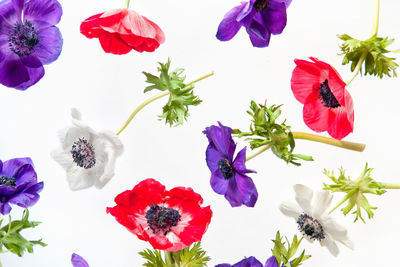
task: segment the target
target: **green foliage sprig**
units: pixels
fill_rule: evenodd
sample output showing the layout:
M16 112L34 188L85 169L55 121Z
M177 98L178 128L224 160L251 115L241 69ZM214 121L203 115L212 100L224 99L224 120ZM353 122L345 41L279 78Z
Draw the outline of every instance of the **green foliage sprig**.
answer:
M273 256L275 256L279 266L283 265L287 267L295 267L300 266L303 262L311 257L311 255L305 255L305 250L303 250L301 254L297 257L292 260L290 260L296 253L303 238L298 239L296 234L294 236L291 243L285 235L285 243L280 235L279 230L276 235L275 240L273 240L274 244L274 248L272 250ZM285 248L286 241L287 245Z
M299 159L310 161L314 160L309 156L292 153L295 147L295 141L292 133L290 129L291 127L286 124L286 120L280 123L276 122L281 114L281 105L273 105L267 108L266 103L262 104L257 104L251 100L250 109L247 113L252 117L252 122L250 126L250 131L243 132L238 129L234 129L233 132L238 138L247 137L246 139L250 144L250 148L253 149L265 146L270 147L274 154L288 163L291 163L298 166L302 164L295 161Z
M365 41L357 40L346 34L338 35L338 37L345 42L340 46L341 50L341 55L344 55L342 63L344 65L351 63L351 71L353 72L356 68L358 64L362 64L364 63L364 75L370 74L368 75L378 76L381 78L385 75L392 77L397 77L396 69L399 65L395 62L395 58L385 56L391 51L386 48L393 43L395 39L384 38L378 37L375 35ZM362 75L362 65L360 65L358 69Z
M169 99L167 103L163 108L163 114L159 117L171 126L177 126L184 123L183 122L189 115L189 106L197 106L203 101L193 94L194 85L192 83L188 84L184 83L186 76L183 76L184 69L178 68L170 72L170 59L168 59L167 63L164 64L159 62L159 66L157 69L160 74L158 76L145 72L142 73L147 77L146 82L151 84L144 89L145 93L155 89L162 91L168 90L170 93Z
M46 244L40 241L43 239L37 240L32 240L28 241L19 233L25 229L33 228L40 224L40 222L29 222L29 210L25 209L22 216L22 219L20 220L11 221L11 216L9 216L9 223L0 229L0 253L4 253L8 251L17 255L21 257L24 253L26 251L33 254L33 246L35 245L46 246ZM0 226L3 224L3 218L0 222Z
M147 249L139 253L147 262L143 264L143 266L150 267L165 267L172 266L167 263L171 261L180 267L202 267L207 266L207 262L210 261L210 257L206 256L206 253L201 247L200 241L192 245L181 250L176 252L165 252L166 255L164 259L160 250L153 250Z

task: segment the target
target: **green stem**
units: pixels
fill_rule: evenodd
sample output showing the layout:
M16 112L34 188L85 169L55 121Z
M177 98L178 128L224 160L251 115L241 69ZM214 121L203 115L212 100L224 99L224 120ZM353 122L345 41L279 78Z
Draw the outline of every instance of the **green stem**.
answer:
M297 139L302 139L317 142L324 143L329 145L336 146L342 148L360 152L364 151L366 145L364 144L350 142L337 140L338 139L330 138L326 137L312 134L300 132L292 132L294 138Z
M246 160L247 161L248 161L254 158L265 151L271 148L272 145L266 145L260 149L252 155L247 157Z
M328 214L332 213L335 210L341 205L349 199L352 194L353 193L347 193L349 194L345 194L347 195L341 199L343 200L340 201L330 210Z
M346 84L346 86L349 86L350 84L354 79L360 72L360 70L365 59L368 53L368 51L364 51L359 60L353 72L353 76L350 79Z
M170 94L170 91L168 90L161 93L146 100L135 109L131 114L125 123L121 128L121 129L117 131L116 135L119 135L129 124L139 111L152 102L158 99ZM195 83L211 76L215 73L213 71L191 82L186 85L187 86L191 85Z
M374 16L372 30L372 36L373 36L377 35L378 31L379 23L379 16L380 4L380 0L374 0Z
M177 267L177 265L175 263L173 256L173 252L165 251L164 252L165 258L167 266L168 267Z
M385 183L381 183L383 186L383 188L388 189L400 189L400 185L398 184Z
M129 8L130 2L130 0L126 0L126 8Z

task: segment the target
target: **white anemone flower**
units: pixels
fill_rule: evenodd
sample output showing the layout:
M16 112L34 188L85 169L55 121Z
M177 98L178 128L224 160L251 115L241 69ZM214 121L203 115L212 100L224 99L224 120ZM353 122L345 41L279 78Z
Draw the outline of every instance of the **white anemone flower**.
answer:
M346 229L340 225L336 223L332 217L328 215L327 210L332 202L333 194L329 191L318 191L313 200L313 190L304 185L296 184L294 188L297 204L287 202L283 202L279 207L282 213L295 219L299 230L308 241L313 242L317 240L322 246L326 246L332 255L338 256L339 250L336 241L341 243L351 249L355 249L351 241L348 237Z
M64 129L59 132L59 136L61 144L59 148L51 152L51 156L66 170L67 181L71 190L79 190L94 186L99 189L105 186L110 179L114 176L116 158L122 154L123 150L123 146L118 136L110 131L104 131L98 132L94 130L81 120L81 114L76 108L71 109L72 122L72 126Z

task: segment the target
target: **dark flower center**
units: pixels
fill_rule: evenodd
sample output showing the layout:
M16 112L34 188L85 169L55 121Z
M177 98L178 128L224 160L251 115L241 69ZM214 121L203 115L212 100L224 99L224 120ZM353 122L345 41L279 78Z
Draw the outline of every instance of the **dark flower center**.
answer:
M341 106L329 87L327 78L320 86L317 90L319 91L319 97L321 101L324 105L325 106L329 108L336 108Z
M39 39L36 31L34 27L31 22L25 21L24 23L18 22L14 25L14 27L11 31L8 39L10 48L13 52L19 56L26 56L31 54L35 46L39 43Z
M253 5L253 6L257 12L261 12L262 11L266 8L267 8L268 4L269 4L269 0L256 0Z
M225 179L230 179L234 174L233 169L231 165L227 159L223 158L221 158L218 162L218 167L222 174Z
M299 231L308 236L311 239L315 240L315 239L319 241L325 238L325 234L322 226L319 221L304 213L302 214L301 214L297 220Z
M16 179L13 177L7 176L4 176L0 177L0 185L15 186L16 186Z
M161 232L165 235L170 232L172 227L177 225L177 223L181 220L181 216L179 212L172 208L167 208L162 206L156 205L153 203L147 212L145 218L147 219L147 223L149 227L153 232L155 234Z
M96 161L95 154L93 146L84 138L79 138L79 140L73 143L72 147L70 152L71 152L73 160L78 166L87 169L91 168L96 165Z

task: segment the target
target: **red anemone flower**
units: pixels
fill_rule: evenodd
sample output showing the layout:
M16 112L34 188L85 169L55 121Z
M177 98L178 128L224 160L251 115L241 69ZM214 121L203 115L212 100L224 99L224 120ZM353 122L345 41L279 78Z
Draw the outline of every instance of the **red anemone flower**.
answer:
M133 49L139 52L152 52L159 47L159 45L165 41L165 37L163 31L153 22L133 11L128 9L116 9L118 10L107 11L90 17L81 23L80 32L88 38L98 38L103 49L107 53L120 54L125 54L129 52Z
M346 85L336 70L330 65L315 58L311 57L312 62L303 60L295 59L296 67L292 73L291 86L294 95L298 101L304 104L303 111L303 117L304 121L308 127L317 132L328 131L329 135L336 139L340 140L353 131L354 118L353 103L351 96L345 88Z
M150 242L154 249L170 251L178 251L190 245L194 242L201 241L203 235L207 229L212 216L211 206L201 207L203 200L201 196L193 191L191 188L177 187L167 191L164 185L153 179L146 179L138 184L131 190L124 191L115 198L116 206L112 208L107 208L107 212L114 216L118 222L124 226L131 232L137 235L139 239Z

